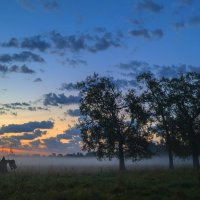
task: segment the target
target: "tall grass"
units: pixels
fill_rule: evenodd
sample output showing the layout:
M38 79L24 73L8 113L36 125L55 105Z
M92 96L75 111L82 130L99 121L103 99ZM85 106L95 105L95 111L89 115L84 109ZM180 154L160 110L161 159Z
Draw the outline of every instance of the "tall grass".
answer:
M97 200L101 199L126 200L140 200L145 199L160 200L177 199L183 200L192 199L196 200L200 199L200 172L189 168L180 168L172 171L165 169L146 169L129 171L122 173L115 171L108 171L100 172L94 171L92 172L86 171L79 173L70 171L61 173L55 172L48 172L44 173L34 172L22 172L14 174L0 175L0 200L66 200Z

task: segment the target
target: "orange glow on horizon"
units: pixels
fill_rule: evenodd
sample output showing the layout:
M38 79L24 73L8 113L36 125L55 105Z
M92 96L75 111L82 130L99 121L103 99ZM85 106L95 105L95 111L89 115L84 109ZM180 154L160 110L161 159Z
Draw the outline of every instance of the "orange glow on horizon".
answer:
M46 155L46 156L50 154L49 152L38 150L30 150L16 149L4 148L0 151L0 155L2 155L6 156L15 154L18 155L22 155L26 154L29 155L27 154L31 155L38 154L42 155ZM12 154L11 152L12 150Z

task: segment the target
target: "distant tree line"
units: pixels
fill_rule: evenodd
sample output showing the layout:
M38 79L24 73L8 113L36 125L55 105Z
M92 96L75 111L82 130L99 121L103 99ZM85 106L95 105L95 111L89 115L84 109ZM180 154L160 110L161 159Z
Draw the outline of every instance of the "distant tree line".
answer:
M56 157L60 158L65 157L77 158L88 157L96 157L96 154L93 152L89 152L85 154L81 153L82 152L79 152L75 153L69 153L65 154L57 153L59 154L53 153L48 156L49 157Z
M199 168L200 138L200 73L189 73L173 78L156 78L150 73L144 73L136 77L139 85L138 91L131 89L126 91L122 90L108 77L102 77L97 74L87 77L86 80L78 83L78 87L80 91L81 98L80 103L80 111L82 116L80 119L79 125L83 142L82 145L82 150L95 153L98 159L118 157L119 161L119 170L125 170L125 159L130 157L133 161L145 158L149 158L159 150L152 152L153 136L156 135L160 137L160 143L158 146L162 145L166 147L169 159L169 168L174 169L173 155L181 157L192 156L193 164L194 168Z

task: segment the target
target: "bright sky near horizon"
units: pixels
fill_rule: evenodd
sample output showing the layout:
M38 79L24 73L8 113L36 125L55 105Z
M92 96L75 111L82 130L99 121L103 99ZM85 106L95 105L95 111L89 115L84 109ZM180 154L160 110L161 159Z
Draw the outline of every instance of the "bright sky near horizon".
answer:
M135 78L140 72L150 71L157 76L171 77L189 71L200 72L200 59L199 55L200 49L200 0L194 0L100 0L0 0L0 24L1 28L0 41L0 147L11 147L26 152L47 152L68 153L80 151L80 138L78 129L74 126L79 116L78 104L79 96L73 85L78 81L84 80L86 76L96 72L102 75L113 77L117 84L124 87L132 87L136 85Z

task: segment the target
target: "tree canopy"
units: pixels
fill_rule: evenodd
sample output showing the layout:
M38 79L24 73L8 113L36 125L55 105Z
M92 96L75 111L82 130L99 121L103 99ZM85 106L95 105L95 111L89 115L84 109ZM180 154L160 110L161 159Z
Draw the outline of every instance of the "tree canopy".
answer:
M98 158L107 158L111 159L116 156L119 160L119 169L124 171L125 167L124 161L125 157L129 157L135 160L150 156L150 151L148 147L149 141L148 142L149 136L147 130L144 129L147 122L148 116L143 107L139 97L136 96L133 90L125 94L116 87L112 80L106 77L101 77L96 74L89 76L86 80L78 84L81 91L80 110L82 117L79 124L83 141L82 150L95 151Z

